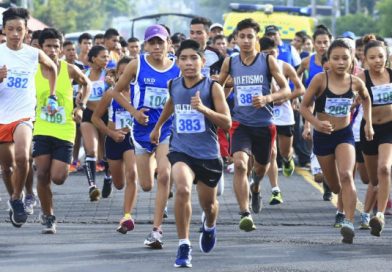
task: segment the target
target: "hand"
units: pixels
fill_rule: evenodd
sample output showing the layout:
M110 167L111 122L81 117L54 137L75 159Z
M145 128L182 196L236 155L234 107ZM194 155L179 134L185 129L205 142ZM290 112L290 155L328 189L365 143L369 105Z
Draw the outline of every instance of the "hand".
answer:
M266 104L270 103L269 96L257 95L252 97L252 103L253 107L257 108L261 108L266 106Z
M111 130L108 135L108 136L112 138L115 142L120 143L124 141L125 137L127 134L127 132L120 129L121 130Z
M7 78L7 68L4 64L2 68L0 68L0 83L3 82L4 79Z
M306 128L305 126L302 134L303 139L307 141L310 141L312 138L311 128L308 125Z
M203 113L203 112L205 108L205 106L204 106L200 97L200 91L197 91L195 94L195 96L191 97L191 104L192 108L196 109L198 111Z
M374 132L372 125L368 124L368 123L367 121L364 128L366 140L368 141L372 141L373 140Z
M161 130L156 127L154 127L154 128L150 134L150 142L153 144L158 145L159 143L160 136L161 132Z
M47 109L50 115L54 115L58 110L58 104L56 98L54 96L50 96L48 99L47 104Z
M327 134L331 134L334 130L334 126L328 121L318 121L315 125L317 131Z
M141 108L140 110L135 113L134 117L138 123L142 125L147 126L149 121L149 116L144 113L149 111L149 109L145 108Z
M83 114L83 110L81 108L77 107L75 109L74 107L73 114L73 120L77 123L79 123L77 124L81 123Z

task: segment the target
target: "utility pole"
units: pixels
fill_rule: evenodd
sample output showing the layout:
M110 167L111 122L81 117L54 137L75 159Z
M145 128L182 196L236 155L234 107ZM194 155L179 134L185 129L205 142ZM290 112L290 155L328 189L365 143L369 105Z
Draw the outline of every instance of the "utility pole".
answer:
M311 0L311 16L314 17L316 16L316 0Z
M340 0L334 0L333 3L333 8L332 13L333 11L332 18L332 33L335 37L336 35L336 20L339 16L340 18Z
M350 13L349 8L349 0L345 0L345 15L348 15Z

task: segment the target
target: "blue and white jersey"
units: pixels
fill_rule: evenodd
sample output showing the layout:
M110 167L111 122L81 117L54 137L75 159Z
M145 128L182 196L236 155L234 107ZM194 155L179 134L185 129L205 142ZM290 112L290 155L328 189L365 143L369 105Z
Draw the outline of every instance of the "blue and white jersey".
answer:
M115 125L115 129L129 128L130 129L132 128L133 120L133 118L129 112L119 104L116 100L112 99L112 101L109 107L109 121L113 122Z
M171 66L164 70L158 70L150 65L147 60L147 55L140 55L139 58L137 73L135 81L132 83L133 87L131 90L132 103L137 110L145 108L149 110L144 113L150 117L147 126L141 125L134 119L133 132L133 137L139 141L150 142L149 136L160 116L166 102L169 98L169 93L167 85L169 80L176 78L180 75L180 70L176 65L174 61ZM170 131L172 124L172 116L163 126L161 132L161 137L164 138L170 135Z
M105 82L106 70L104 69L102 69L99 79L95 81L91 81L92 83L91 93L88 99L88 101L100 101L104 94L110 87L110 85ZM86 76L89 77L91 72L90 68L89 70L86 71Z

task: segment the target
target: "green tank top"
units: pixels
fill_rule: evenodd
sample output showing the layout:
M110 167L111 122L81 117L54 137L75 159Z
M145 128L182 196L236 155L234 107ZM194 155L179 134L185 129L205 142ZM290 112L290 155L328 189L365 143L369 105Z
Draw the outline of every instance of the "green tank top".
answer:
M36 118L34 126L34 135L50 136L73 143L75 138L76 128L72 113L73 111L73 90L70 78L68 72L67 62L60 60L60 71L57 78L57 82L56 93L59 109L57 113L51 116L47 111L46 106L48 97L50 93L49 81L42 75L42 71L40 65L36 75L35 80L37 97Z

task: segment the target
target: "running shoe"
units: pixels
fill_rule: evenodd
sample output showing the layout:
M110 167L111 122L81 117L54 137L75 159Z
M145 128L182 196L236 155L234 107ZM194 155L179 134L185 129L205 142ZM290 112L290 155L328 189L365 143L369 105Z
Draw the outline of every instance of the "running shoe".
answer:
M34 212L34 208L37 204L37 200L34 194L26 194L26 196L24 198L25 211L28 215L32 215Z
M53 215L41 215L41 224L45 226L43 230L42 229L42 234L55 234L56 232L56 217Z
M283 200L282 195L280 191L273 191L272 194L269 204L271 205L275 205L282 204L283 202Z
M23 201L19 199L14 199L16 200L9 200L8 202L9 210L9 214L10 220L13 226L19 228L25 223L26 223L28 215L25 211L25 209Z
M120 221L118 229L117 227L117 232L124 234L125 234L129 231L132 231L134 228L134 219L133 221L132 217L123 217Z
M103 163L100 162L96 164L96 171L97 173L102 172L106 169L105 168L103 164Z
M353 223L350 221L345 219L343 223L342 224L341 230L341 234L343 237L342 241L343 243L352 244L354 236L355 236Z
M91 188L90 186L89 192L90 200L91 202L98 201L100 199L100 195L101 195L100 191L96 186L92 186Z
M386 211L385 209L384 215L392 215L392 201L389 197L387 204Z
M287 161L283 160L282 169L283 167L283 174L285 177L289 177L293 174L295 167L294 159L292 157L291 159Z
M345 214L338 212L337 212L335 216L335 219L334 228L341 228L345 220Z
M324 190L323 199L325 201L331 201L332 199L332 193L329 187L326 183L327 182L323 181L323 186Z
M144 246L145 245L153 249L162 249L163 245L162 238L163 237L162 232L157 230L153 230L147 237L144 242Z
M177 253L176 261L175 262L174 267L178 268L182 267L191 268L192 266L191 262L192 258L191 254L192 250L190 245L186 244L183 244L179 246Z
M261 211L262 205L261 195L261 191L257 192L254 192L253 190L254 184L253 182L250 186L251 198L251 203L252 211L257 214L258 213Z
M107 198L111 195L112 191L112 178L110 177L105 177L104 179L102 191L102 198Z
M385 224L385 222L383 216L377 215L379 216L374 216L370 219L369 223L371 235L379 237L380 236Z
M205 223L202 223L202 231L199 238L199 245L200 249L203 253L207 253L211 252L214 248L216 244L216 227L209 231L205 230Z
M361 213L360 229L370 229L369 223L370 221L370 214L368 213Z
M254 223L250 213L249 212L245 212L241 214L241 219L239 223L239 227L240 229L245 231L248 232L255 230L256 230L256 227Z
M69 173L74 173L78 171L78 162L74 161L69 167Z
M164 213L163 214L163 218L165 218L163 219L168 218L168 210L167 206L165 206Z

